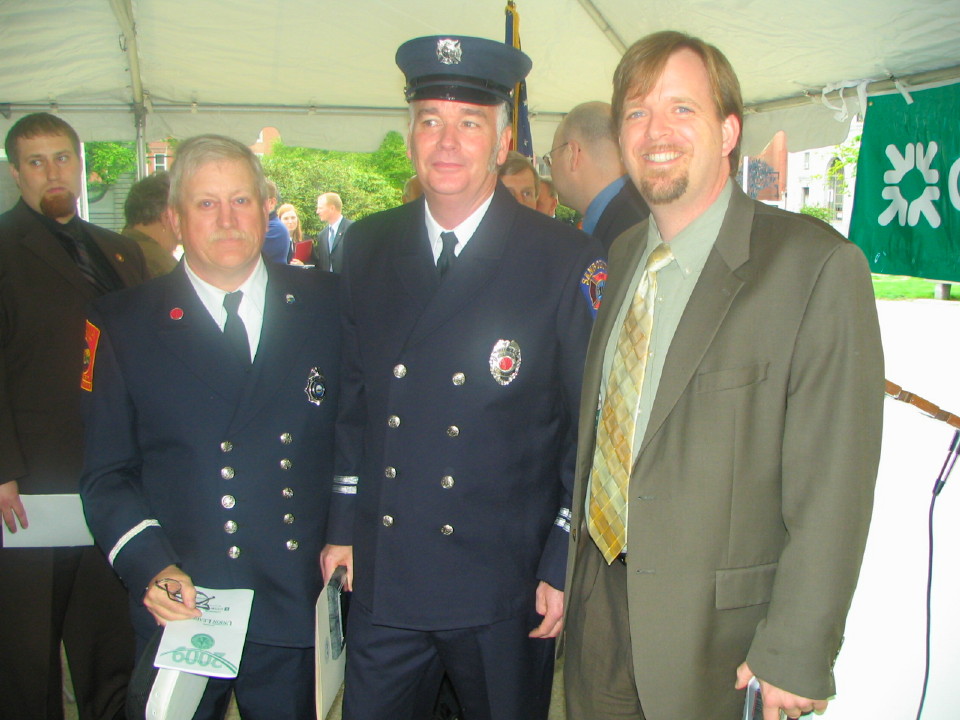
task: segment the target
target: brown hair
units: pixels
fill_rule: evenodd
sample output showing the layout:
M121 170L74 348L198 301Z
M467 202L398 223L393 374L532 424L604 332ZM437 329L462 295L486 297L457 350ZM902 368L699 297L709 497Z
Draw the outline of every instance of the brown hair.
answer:
M300 222L299 215L294 205L286 203L279 206L276 210L277 217L280 218L289 211L293 211L297 218L297 227L290 233L292 242L301 242L303 239L302 226Z
M26 115L18 120L10 129L5 140L5 152L9 162L15 168L19 170L18 140L40 136L66 136L71 142L76 155L80 156L80 140L75 130L61 118L46 112L40 112Z
M517 175L527 170L531 170L534 181L535 195L539 198L540 186L540 178L529 158L514 150L508 152L506 160L498 169L498 177Z
M736 144L729 156L731 174L735 173L739 165L740 146L742 137L743 104L739 81L728 59L719 49L696 37L677 31L662 31L645 36L633 44L623 56L614 74L612 106L614 123L618 128L622 122L624 106L628 98L641 97L647 95L662 74L668 60L676 52L687 49L697 54L704 63L712 91L715 109L721 121L733 114L739 122L740 132Z

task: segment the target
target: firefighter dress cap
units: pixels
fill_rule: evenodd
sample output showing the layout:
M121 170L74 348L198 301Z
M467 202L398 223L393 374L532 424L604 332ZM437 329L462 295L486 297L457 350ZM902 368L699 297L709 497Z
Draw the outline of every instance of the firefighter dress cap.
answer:
M532 66L532 60L521 51L507 44L483 38L464 36L429 36L410 40L401 45L396 54L396 62L406 77L405 97L408 102L425 99L437 99L483 105L494 105L504 102L512 102L514 86L526 77Z

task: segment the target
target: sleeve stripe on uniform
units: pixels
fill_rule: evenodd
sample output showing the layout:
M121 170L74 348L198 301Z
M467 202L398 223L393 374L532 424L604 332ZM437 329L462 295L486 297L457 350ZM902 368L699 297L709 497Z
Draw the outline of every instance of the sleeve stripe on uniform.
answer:
M357 491L357 486L359 478L356 476L335 476L332 491L335 493L340 494L355 495Z
M126 544L142 531L149 527L159 527L159 522L155 519L145 519L129 530L121 536L108 555L108 560L112 567L116 557Z
M561 507L555 520L554 524L569 534L570 531L570 521L572 517L572 513L570 509Z

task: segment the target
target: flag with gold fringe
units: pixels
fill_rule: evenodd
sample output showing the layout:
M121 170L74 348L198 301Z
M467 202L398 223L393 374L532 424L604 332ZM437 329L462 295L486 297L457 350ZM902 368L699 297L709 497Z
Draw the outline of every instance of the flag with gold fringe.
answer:
M514 97L512 121L513 137L511 148L530 158L534 156L528 112L526 83L525 80L517 84L514 90ZM505 43L522 50L520 39L520 19L515 0L508 0L505 10Z

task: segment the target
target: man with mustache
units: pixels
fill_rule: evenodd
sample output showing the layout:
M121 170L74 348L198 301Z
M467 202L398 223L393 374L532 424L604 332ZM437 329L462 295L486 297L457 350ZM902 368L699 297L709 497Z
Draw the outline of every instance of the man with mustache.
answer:
M23 116L11 128L4 144L11 172L22 196L16 205L0 217L0 514L8 532L31 533L32 524L20 495L77 494L82 462L83 444L79 389L84 357L86 305L94 298L138 283L147 277L145 261L135 242L80 220L76 204L82 185L80 140L71 126L53 114L39 113ZM0 649L0 718L63 718L60 644L62 639L70 666L80 719L123 717L127 681L133 664L133 635L124 613L125 592L98 548L92 547L0 548Z
M882 348L869 270L863 253L824 223L752 201L736 184L743 109L739 83L728 60L718 49L684 33L665 31L642 38L626 52L614 76L613 116L626 169L651 209L649 219L621 235L611 247L609 278L585 365L571 537L565 669L568 716L571 720L734 718L743 710L743 689L755 675L763 691L763 720L823 710L835 692L833 669L865 545L879 458L884 384Z
M196 588L253 588L255 595L239 673L235 680L209 679L195 719L222 718L233 691L244 720L300 720L314 715L314 605L321 588L319 564L333 472L333 432L339 382L339 320L336 276L264 261L262 250L269 207L266 183L258 158L239 141L207 134L181 142L171 172L169 220L184 249L184 260L170 273L134 289L93 303L89 325L92 359L84 381L88 447L80 489L91 532L130 591L130 609L139 646L144 647L159 624L201 615Z

